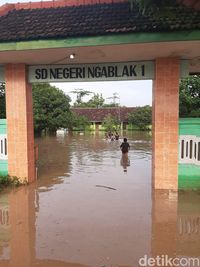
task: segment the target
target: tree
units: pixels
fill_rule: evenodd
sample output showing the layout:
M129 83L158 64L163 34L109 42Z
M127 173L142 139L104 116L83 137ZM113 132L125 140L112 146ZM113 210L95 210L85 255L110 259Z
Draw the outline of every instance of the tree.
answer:
M76 106L76 107L81 105L82 103L82 99L83 97L92 93L93 92L82 89L76 89L73 91L70 92L73 93L77 94L77 98L75 103L74 106Z
M137 4L142 12L143 13L148 14L152 14L156 15L153 17L160 16L169 16L167 15L175 16L176 11L175 7L181 6L189 8L196 8L197 1L195 0L187 0L189 1L181 0L129 0L129 1L132 7L134 5L132 4Z
M102 107L105 101L105 100L102 95L103 94L97 94L99 93L95 94L94 94L92 98L86 103L87 107L93 107L98 108Z
M33 84L33 99L34 121L34 127L35 131L39 134L43 131L51 133L55 133L57 129L61 127L66 128L71 125L71 120L72 116L70 110L70 104L71 99L60 90L55 87L45 83L41 84Z
M110 115L107 115L104 119L102 123L103 128L104 126L105 131L110 132L108 131L113 132L119 130L120 126L119 121L115 118L109 114Z
M180 84L179 103L179 116L182 117L200 117L200 75L192 75L194 76L190 76L181 80Z
M5 119L6 117L6 110L5 95L5 85L4 83L0 83L0 119Z
M85 130L87 126L88 127L90 124L90 123L87 117L78 115L74 113L72 113L72 121L71 128L69 129L73 130L73 128L78 128L80 130Z
M147 125L148 127L152 122L152 109L149 105L142 107L137 107L137 108L134 112L130 113L128 119L130 124L137 126L138 128L142 130L147 129Z

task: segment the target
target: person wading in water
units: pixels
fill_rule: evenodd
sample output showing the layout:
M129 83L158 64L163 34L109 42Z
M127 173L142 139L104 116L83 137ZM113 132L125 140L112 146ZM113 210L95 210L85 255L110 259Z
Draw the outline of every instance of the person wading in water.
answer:
M122 152L121 164L123 167L124 168L124 172L127 172L127 166L129 166L130 165L128 157L128 154L130 147L129 143L127 142L127 138L124 138L124 139L121 145L120 144L120 148Z

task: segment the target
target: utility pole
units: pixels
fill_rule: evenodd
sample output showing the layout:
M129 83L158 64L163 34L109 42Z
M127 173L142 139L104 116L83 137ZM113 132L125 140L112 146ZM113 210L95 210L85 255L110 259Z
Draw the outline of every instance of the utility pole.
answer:
M114 92L112 97L108 97L107 99L112 99L113 101L112 102L116 108L117 104L117 100L119 100L118 107L118 118L120 126L121 129L121 121L120 106L120 97L118 93Z
M107 99L112 99L113 100L112 104L113 103L116 108L117 102L116 104L117 99L120 99L119 95L118 97L119 94L115 92L114 92L112 97L108 97Z

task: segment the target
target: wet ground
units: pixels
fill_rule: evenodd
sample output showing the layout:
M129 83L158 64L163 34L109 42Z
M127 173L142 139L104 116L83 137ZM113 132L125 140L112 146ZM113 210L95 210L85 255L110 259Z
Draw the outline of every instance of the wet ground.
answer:
M122 162L119 148L121 141L107 142L101 133L89 134L75 133L71 135L52 137L44 137L36 140L39 147L39 157L38 178L37 182L27 187L22 187L0 193L0 267L86 267L127 267L144 266L155 266L145 262L147 258L162 255L180 259L200 257L200 194L196 192L181 192L177 193L165 191L151 191L151 137L146 133L133 132L126 135L131 146L129 157L130 162ZM161 265L156 266L171 266L173 265Z

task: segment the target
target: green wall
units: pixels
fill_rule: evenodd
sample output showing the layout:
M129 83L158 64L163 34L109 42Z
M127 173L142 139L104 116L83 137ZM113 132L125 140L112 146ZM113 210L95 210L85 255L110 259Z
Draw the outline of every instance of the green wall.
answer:
M7 132L6 119L0 119L0 134L6 134Z
M198 166L191 164L179 164L178 169L178 185L179 189L200 189L200 166ZM184 118L179 120L179 135L192 135L200 137L200 118Z
M200 118L181 118L183 119L179 119L179 135L192 135L199 136L200 138Z
M8 175L8 161L6 160L0 160L0 176L4 176ZM7 119L0 119L0 134L5 134L7 133L6 120Z

